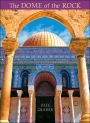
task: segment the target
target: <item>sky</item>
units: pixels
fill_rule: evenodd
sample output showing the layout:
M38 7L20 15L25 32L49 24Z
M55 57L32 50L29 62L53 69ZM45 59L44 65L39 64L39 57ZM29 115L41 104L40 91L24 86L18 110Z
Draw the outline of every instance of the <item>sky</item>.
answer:
M45 31L53 33L57 35L62 39L63 39L68 46L69 46L71 38L71 35L67 28L63 25L57 21L53 19L45 17L41 18L40 18L33 21L26 25L21 31L18 36L19 45L22 46L25 41L31 36L36 33L39 32L43 31L45 28ZM1 41L4 37L5 39L5 33L4 29L0 24L0 31L1 29L0 34L0 46L3 46L1 45ZM90 37L90 25L88 25L84 33L85 38L86 37Z

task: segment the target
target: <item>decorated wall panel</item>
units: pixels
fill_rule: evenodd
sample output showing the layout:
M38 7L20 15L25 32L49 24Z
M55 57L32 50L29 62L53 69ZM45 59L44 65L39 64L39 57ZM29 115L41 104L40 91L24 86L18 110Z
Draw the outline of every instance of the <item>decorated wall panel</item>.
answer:
M70 101L68 97L66 98L62 98L62 106L63 118L63 122L66 123L71 123L71 114L70 105ZM74 97L73 99L74 109L75 119L75 123L79 123L81 115L81 109L80 102L80 98L78 97Z
M28 111L29 112L28 108L29 110L29 98L21 98L21 104L20 117L20 122L23 123L27 123L28 121L29 115ZM10 116L9 117L10 123L16 123L17 117L17 105L18 107L17 103L18 105L17 101L18 103L18 98L17 97L13 97L12 99L11 97L10 110Z
M70 113L71 113L70 109L69 98L62 98L62 108L63 118L63 122L66 123L70 123L71 122L71 118Z
M28 122L29 114L29 106L28 108L29 104L29 98L21 98L21 108L20 112L21 112L20 118L20 122L23 123L27 123ZM65 98L63 96L62 101L62 106L63 118L63 122L66 123L71 123L71 113L70 106L69 97ZM13 97L15 98L11 98L10 109L10 117L9 120L10 118L10 123L16 123L17 115L16 117L17 111L17 97ZM74 99L73 103L74 101L74 106L75 118L75 122L79 123L80 118L81 114L81 112L80 99L81 98L77 97L72 98Z

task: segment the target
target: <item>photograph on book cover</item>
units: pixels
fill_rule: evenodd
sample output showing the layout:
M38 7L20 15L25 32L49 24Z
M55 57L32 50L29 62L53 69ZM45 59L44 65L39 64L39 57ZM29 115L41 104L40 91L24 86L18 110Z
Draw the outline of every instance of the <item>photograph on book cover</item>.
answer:
M90 15L89 0L45 0L47 1L39 0L1 0L0 3L0 123L90 123L90 60Z

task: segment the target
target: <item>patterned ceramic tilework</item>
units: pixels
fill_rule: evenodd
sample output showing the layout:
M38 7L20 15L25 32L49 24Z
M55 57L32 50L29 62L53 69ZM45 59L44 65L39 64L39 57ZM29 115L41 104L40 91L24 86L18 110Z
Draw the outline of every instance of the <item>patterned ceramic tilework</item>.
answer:
M72 88L75 88L75 76L73 68L71 71L71 78Z
M33 81L34 75L33 74L29 74L28 79L28 85L33 85Z
M54 70L49 68L50 67L42 67L42 69L40 65L37 70L36 68L36 70L35 73L33 73L31 78L33 78L33 85L35 81L35 79L39 73L41 73L43 71L49 72L56 78L56 82L57 82L57 78L56 74ZM37 65L36 64L36 66L37 66ZM51 65L51 67L52 67L52 66Z
M60 58L59 59L65 58L63 59L68 60L72 58L74 58L72 59L76 61L75 54L72 53L68 47L62 47L60 48L56 47L58 48L52 47L53 48L47 47L41 48L43 47L39 48L31 48L27 47L29 48L21 47L15 52L14 60L15 62L15 59L21 59L21 58L26 60L32 58L33 59L37 59L37 58L41 59L39 58L47 59L47 58L51 59L55 58L54 59L58 58L56 59ZM3 51L3 49L1 48L2 53Z
M52 64L37 64L36 66L36 70L41 69L54 69L54 65Z
M57 61L59 60L61 64L61 61L64 61L62 62L66 61L70 64L71 63L75 63L76 65L76 57L74 53L72 53L68 47L64 48L66 47L57 48L59 47L56 48L54 47L50 48L50 47L45 48L47 47L43 48L42 47L40 48L33 48L27 47L29 48L21 47L16 51L14 58L14 64L17 63L18 63L22 64L25 63L20 61L26 61L24 62L28 61L28 63L31 63L31 60L33 64L33 61L51 61L49 60L53 61ZM89 55L89 50L90 48L88 48L86 52L87 56L86 55L87 59L87 63L89 64L89 60L90 62L88 55L89 57L88 53ZM3 51L1 47L1 52ZM4 57L4 53L2 56ZM3 59L4 60L2 57L1 60ZM3 62L4 61L0 62L3 63Z
M4 69L0 69L0 89L2 86L3 75Z
M32 69L32 73L43 71L45 70L46 71L50 71L54 73L59 74L59 70L63 69L70 70L77 69L76 57L74 53L72 53L68 47L60 47L62 48L56 47L57 48L53 47L43 47L45 48L40 47L35 48L31 47L32 48L28 47L21 47L17 50L16 50L14 58L14 66L13 66L16 72L16 69L23 69L21 70L26 69ZM76 73L74 70L71 74L72 84L73 87L78 87L77 84L78 78L77 80L76 76L77 78ZM89 84L90 83L89 70L90 66L89 64L90 58L89 56L90 52L90 48L87 48L86 53L87 54L86 57L88 69ZM18 87L21 87L21 83L19 82L21 82L20 75L15 72L15 87L17 87L17 81L18 83ZM0 57L1 62L0 60L1 65L0 68L4 68L3 63L4 65L4 51L2 47L0 50L2 55ZM59 77L57 80L58 81L57 84L62 82L59 81L61 81ZM37 64L36 68L35 65L35 64ZM2 76L1 77L2 79Z
M74 69L75 81L75 87L78 88L79 88L78 75L78 69Z
M18 86L18 73L19 75L17 68L15 71L15 76L14 83L14 87L17 88Z
M62 85L62 80L61 73L60 75L56 75L57 85Z

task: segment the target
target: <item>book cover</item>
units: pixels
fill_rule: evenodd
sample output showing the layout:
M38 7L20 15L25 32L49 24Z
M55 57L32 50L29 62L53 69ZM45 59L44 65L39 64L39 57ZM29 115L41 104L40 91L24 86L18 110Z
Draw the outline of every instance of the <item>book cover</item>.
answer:
M89 0L44 0L46 1L40 0L1 0L0 3L0 123L80 123L90 123L90 101L89 97L90 91L90 8L90 4Z

